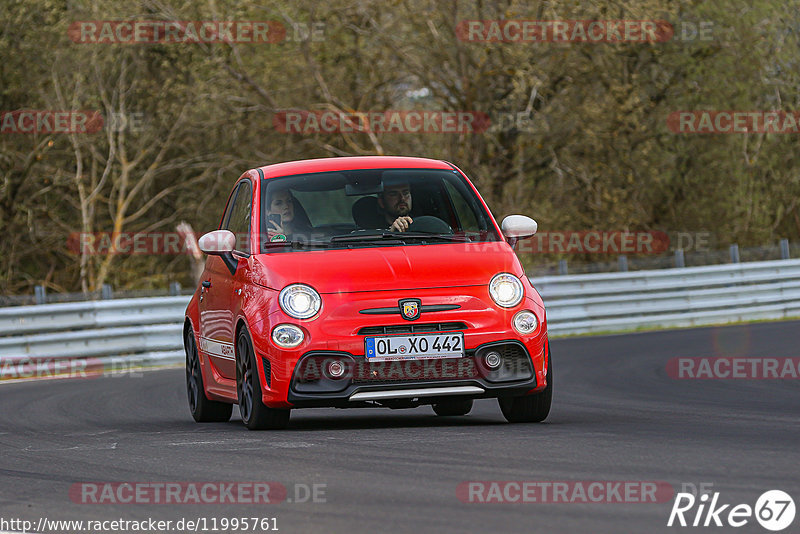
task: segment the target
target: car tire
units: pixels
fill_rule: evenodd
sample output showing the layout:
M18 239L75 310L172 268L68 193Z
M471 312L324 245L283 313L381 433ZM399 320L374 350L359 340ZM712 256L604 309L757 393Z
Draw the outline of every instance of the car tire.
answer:
M516 397L501 397L497 399L504 416L509 423L520 423L543 422L547 417L551 408L553 388L553 366L551 356L548 349L548 369L546 378L547 384L544 390L536 394Z
M186 379L189 404L191 414L196 422L227 422L231 417L233 404L208 400L205 393L203 380L195 338L192 330L187 328L185 334L184 345L186 356Z
M449 399L432 405L433 411L439 416L462 416L468 414L471 410L473 406L473 398L458 398L456 399Z
M283 429L288 426L291 410L270 408L263 404L261 397L261 386L253 348L246 330L242 329L239 334L237 341L237 365L236 369L237 383L237 395L239 403L240 414L246 427L251 430Z

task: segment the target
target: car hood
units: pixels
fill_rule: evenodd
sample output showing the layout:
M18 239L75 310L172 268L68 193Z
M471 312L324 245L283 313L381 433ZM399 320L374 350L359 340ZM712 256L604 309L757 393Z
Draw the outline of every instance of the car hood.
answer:
M508 272L524 277L522 266L510 246L505 242L485 243L456 243L281 252L252 256L253 283L278 290L292 283L305 283L313 287L320 293L333 293L485 285L497 272Z

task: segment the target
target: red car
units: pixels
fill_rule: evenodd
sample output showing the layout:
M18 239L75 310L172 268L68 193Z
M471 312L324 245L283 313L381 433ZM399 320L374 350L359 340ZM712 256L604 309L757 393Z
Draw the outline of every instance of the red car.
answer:
M200 284L186 310L184 338L188 395L191 412L197 422L228 421L235 403L248 429L285 428L292 408L370 406L409 408L427 404L440 416L466 415L476 398L497 398L504 417L511 422L540 422L548 416L552 395L552 371L544 305L512 249L518 240L534 235L538 226L532 219L519 215L508 216L499 227L482 198L464 173L452 164L432 159L381 156L329 158L276 164L246 171L238 180L228 200L219 228L201 237L199 247L209 255Z

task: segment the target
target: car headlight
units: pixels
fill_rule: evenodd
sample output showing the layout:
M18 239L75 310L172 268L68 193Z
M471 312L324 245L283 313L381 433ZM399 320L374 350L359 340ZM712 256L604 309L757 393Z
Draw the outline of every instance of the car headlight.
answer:
M272 334L272 338L275 344L283 348L292 348L296 347L302 343L304 339L304 333L299 327L289 324L280 324L273 329Z
M520 333L524 335L530 334L531 332L535 331L538 326L538 320L535 314L529 310L525 310L515 314L513 321L514 328Z
M514 275L507 273L499 273L492 278L489 285L489 291L491 296L495 303L502 307L509 308L516 306L523 299L524 291L521 281Z
M321 306L321 297L314 289L309 286L302 284L293 284L285 287L280 293L279 298L280 306L285 313L291 317L298 319L307 319L312 317L317 314Z

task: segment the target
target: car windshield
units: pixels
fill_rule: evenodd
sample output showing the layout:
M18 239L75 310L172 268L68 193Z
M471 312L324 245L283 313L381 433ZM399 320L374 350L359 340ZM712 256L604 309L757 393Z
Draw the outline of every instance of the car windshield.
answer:
M261 249L267 252L301 250L312 248L357 247L484 241L499 241L498 236L490 217L469 185L456 171L419 169L370 169L306 174L262 180Z

